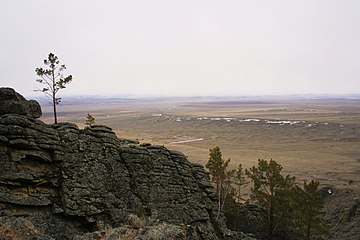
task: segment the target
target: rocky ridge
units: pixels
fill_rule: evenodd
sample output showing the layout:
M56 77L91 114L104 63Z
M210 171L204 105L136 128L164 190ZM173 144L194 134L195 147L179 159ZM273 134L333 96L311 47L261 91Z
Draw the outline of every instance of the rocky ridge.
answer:
M38 102L27 100L10 88L0 88L0 159L1 163L0 174L0 234L11 239L33 239L34 235L38 239L88 239L91 234L97 239L127 239L118 235L105 235L102 231L124 231L120 229L127 229L133 233L140 239L252 239L247 236L240 236L227 229L223 213L217 214L216 194L209 180L208 174L201 165L190 163L182 153L151 144L141 144L128 140L120 140L111 129L105 126L95 125L81 130L73 123L64 123L48 125L37 119L42 114ZM154 229L168 235L164 238L159 235L148 235ZM165 229L175 229L172 233L166 233ZM135 221L131 221L131 216L136 216Z

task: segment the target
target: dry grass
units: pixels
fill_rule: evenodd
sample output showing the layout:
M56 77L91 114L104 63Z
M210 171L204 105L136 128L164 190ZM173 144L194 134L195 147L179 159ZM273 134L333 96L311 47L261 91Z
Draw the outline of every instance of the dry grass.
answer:
M7 224L5 223L0 223L0 239L5 240L18 240L22 239L22 235L17 232L18 231L13 230L13 228Z
M222 150L224 157L232 159L230 166L234 167L241 162L246 168L256 164L259 158L268 159L272 158L283 165L285 171L297 177L299 181L309 179L320 180L323 184L347 185L350 181L354 184L360 184L360 106L359 101L351 100L262 100L258 102L229 101L227 102L198 99L155 99L144 101L127 101L101 100L89 102L78 102L74 105L66 105L59 108L60 121L72 121L83 127L87 113L92 114L95 118L96 123L111 126L120 138L137 139L141 142L149 142L162 145L183 152L191 161L203 164L207 163L209 150L218 144ZM199 117L231 117L239 119L254 118L272 120L292 120L307 121L301 125L285 125L245 122L205 120L198 120ZM50 108L42 108L45 114L42 118L45 122L51 122ZM191 139L202 139L204 140L178 144L171 143ZM306 124L316 124L308 128Z
M39 233L41 235L30 220L20 219L18 219L12 222L10 222L0 221L0 239L3 240L20 240L24 239L31 238L31 236L35 236Z

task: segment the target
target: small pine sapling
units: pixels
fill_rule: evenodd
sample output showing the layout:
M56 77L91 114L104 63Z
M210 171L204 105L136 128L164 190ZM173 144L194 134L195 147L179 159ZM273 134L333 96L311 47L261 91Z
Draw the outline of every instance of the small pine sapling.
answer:
M95 125L95 119L92 115L88 113L86 119L85 123L86 127L91 127L94 123Z

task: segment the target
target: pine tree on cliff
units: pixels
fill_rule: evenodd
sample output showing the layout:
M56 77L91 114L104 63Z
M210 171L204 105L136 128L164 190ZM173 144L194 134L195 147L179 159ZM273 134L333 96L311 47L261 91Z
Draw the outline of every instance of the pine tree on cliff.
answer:
M95 118L89 113L88 113L86 118L85 125L87 127L91 127L94 123L95 125Z
M309 183L305 182L303 188L299 187L295 182L295 177L287 176L282 175L282 166L271 159L270 161L259 159L258 165L246 170L246 174L252 181L254 185L251 189L251 199L257 201L259 205L267 211L267 221L262 224L267 236L266 237L267 240L278 239L301 239L308 240L315 239L319 240L323 238L327 232L328 227L324 219L323 211L324 201L323 197L318 188L320 183L314 180Z
M230 159L225 160L222 158L222 154L220 149L217 145L215 148L208 150L210 151L209 155L210 155L209 159L205 167L209 169L210 176L215 185L215 189L217 193L218 197L218 217L220 212L223 208L227 195L231 190L231 179L234 174L234 171L227 171L227 169Z
M291 200L293 196L292 190L295 185L295 178L288 175L284 177L281 173L282 169L282 166L271 159L269 162L260 158L258 161L258 166L246 170L246 175L253 181L253 186L251 189L251 199L257 201L260 206L267 210L267 223L263 226L265 231L267 232L267 239L272 239L281 232L289 230L287 228L291 223L289 214L291 214L292 204Z
M61 102L61 98L57 97L57 92L61 89L67 88L65 85L69 84L72 80L72 74L65 77L63 76L63 72L66 68L65 64L60 65L60 61L59 61L57 56L50 52L47 59L44 60L44 64L48 67L44 68L40 67L35 69L36 74L41 78L35 80L40 83L46 86L41 89L35 91L40 91L44 93L48 97L51 99L53 107L54 119L54 123L57 124L57 113L56 106Z
M319 240L323 238L328 232L329 227L327 223L324 218L324 214L323 210L324 204L324 198L318 187L319 187L319 182L313 180L308 183L304 181L303 189L299 188L297 192L298 200L297 213L296 226L298 227L303 239L308 240L315 239Z
M243 199L241 193L242 195L242 190L243 186L247 184L248 182L245 177L245 170L242 166L242 164L239 164L234 176L234 183L237 189L235 190L237 191L236 194L237 202L241 202Z

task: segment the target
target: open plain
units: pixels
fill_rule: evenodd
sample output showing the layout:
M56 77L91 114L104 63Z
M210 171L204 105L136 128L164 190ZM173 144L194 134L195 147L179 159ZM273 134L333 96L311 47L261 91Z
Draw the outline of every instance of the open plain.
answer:
M231 158L231 167L235 168L240 162L246 168L256 165L258 159L274 159L283 166L285 172L294 176L300 181L313 179L318 180L325 185L346 186L350 184L354 186L360 185L360 98L299 98L293 97L281 98L277 97L245 98L209 98L109 98L90 97L86 98L68 98L58 107L59 121L76 122L82 129L88 113L95 117L96 124L103 124L112 128L119 137L162 145L183 152L190 161L205 165L209 156L209 149L217 146L221 148L224 158ZM42 120L48 123L52 122L52 108L42 101L43 114Z

